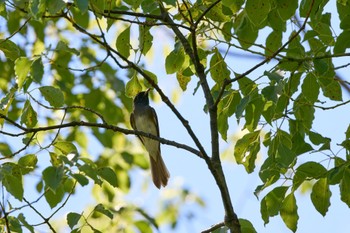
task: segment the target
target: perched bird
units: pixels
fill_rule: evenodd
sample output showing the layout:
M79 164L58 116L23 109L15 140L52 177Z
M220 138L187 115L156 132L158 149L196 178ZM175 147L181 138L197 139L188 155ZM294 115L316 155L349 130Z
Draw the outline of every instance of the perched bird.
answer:
M150 89L146 90L148 91L141 92L137 94L134 100L134 106L130 118L131 125L133 129L154 135L159 137L159 128L157 116L155 111L149 104L148 93ZM138 136L148 152L150 158L151 170L153 182L158 189L166 186L170 175L162 158L161 154L160 145L159 141L148 138L149 137Z

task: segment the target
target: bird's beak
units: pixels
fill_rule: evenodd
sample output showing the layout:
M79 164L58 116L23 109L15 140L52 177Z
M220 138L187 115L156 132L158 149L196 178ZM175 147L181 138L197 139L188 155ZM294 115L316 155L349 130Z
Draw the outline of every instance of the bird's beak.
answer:
M146 93L147 94L150 92L151 88L149 88L145 91Z

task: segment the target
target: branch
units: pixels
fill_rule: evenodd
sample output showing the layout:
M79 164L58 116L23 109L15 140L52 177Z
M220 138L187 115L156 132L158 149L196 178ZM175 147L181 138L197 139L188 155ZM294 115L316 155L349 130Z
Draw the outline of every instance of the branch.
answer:
M209 233L213 232L213 231L225 226L225 223L223 222L219 222L221 223L218 223L203 231L200 233Z
M201 152L185 144L183 144L173 141L147 133L140 131L127 129L105 123L93 123L81 121L74 121L58 125L54 125L42 127L31 128L27 128L21 127L23 132L16 134L11 134L14 136L20 136L25 135L31 133L35 134L42 131L46 131L65 128L80 126L93 127L102 128L116 132L122 133L126 135L130 134L137 135L150 138L159 141L160 143L172 146L186 150L198 156L198 157L202 157ZM0 113L0 118L7 120L9 120L9 118ZM20 152L16 152L16 154L18 153Z

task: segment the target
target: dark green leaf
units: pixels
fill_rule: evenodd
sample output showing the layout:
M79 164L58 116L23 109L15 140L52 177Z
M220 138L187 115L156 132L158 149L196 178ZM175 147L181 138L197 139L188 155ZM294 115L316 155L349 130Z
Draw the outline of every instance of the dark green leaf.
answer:
M239 40L238 40L240 44L244 49L248 49L249 47L253 45L258 36L258 31L248 18L244 13L241 13L239 18L236 20L238 25L235 28L235 33L237 36Z
M247 0L245 9L247 14L249 18L255 25L259 26L267 17L271 9L270 1L260 0Z
M75 173L77 174L72 174L72 177L76 179L81 186L84 186L88 184L89 182L90 181L86 178L87 177L81 174Z
M283 201L285 196L285 194L288 189L289 188L285 186L281 186L275 188L271 191L262 199L261 204L261 213L265 224L269 223L269 217L271 217L277 215L280 210Z
M331 193L328 182L327 178L321 178L314 184L312 190L311 195L311 199L313 204L318 212L323 216L325 216L327 212L330 205L330 201Z
M44 196L47 202L51 208L52 208L56 207L58 203L59 203L63 200L64 194L65 194L63 185L60 185L55 191L55 192L50 189L49 188L46 192L45 190Z
M18 160L18 164L21 168L22 174L25 174L29 172L34 170L38 161L37 156L34 154L29 154L22 157Z
M34 227L27 222L25 216L24 217L23 213L20 213L17 217L17 218L21 223L24 227L25 227L32 233L34 233Z
M277 9L281 18L285 21L289 19L293 16L294 16L296 10L298 6L298 0L280 0L276 1L277 5Z
M241 232L244 233L257 233L257 232L254 227L252 223L248 220L244 219L242 219L240 217L239 222L241 226Z
M7 216L7 220L9 225L10 230L8 231L13 232L17 232L22 233L22 229L19 219L12 216Z
M1 40L0 41L0 50L5 54L6 58L11 59L9 60L15 61L18 57L19 59L20 54L20 50L16 44L10 40L5 40L7 41Z
M77 6L79 9L83 14L87 12L88 8L88 5L89 1L87 0L75 0L75 2Z
M59 107L63 106L64 102L64 97L62 92L60 89L50 86L44 86L39 88L40 91L44 97L46 101L48 101L51 106L55 107Z
M350 48L350 30L346 30L342 32L340 32L342 33L338 36L334 46L334 53L336 54L340 53L344 53L347 48Z
M316 102L318 98L319 92L319 85L317 81L315 76L311 73L308 73L303 82L302 87L302 92L306 99L312 103L312 104Z
M97 170L98 175L108 182L108 183L114 187L117 187L117 177L115 173L111 168L107 167L102 167Z
M150 32L150 27L146 26L143 24L142 23L139 27L139 47L143 55L146 55L148 51L149 51L152 46L153 41L153 37Z
M72 54L76 54L74 55L78 56L80 55L80 53L77 49L69 47L67 43L63 41L59 41L56 48L56 51L61 52L67 52Z
M95 206L94 210L108 217L108 218L113 219L113 213L107 209L101 204L97 204L99 205Z
M33 79L36 83L41 83L44 72L44 69L41 57L39 57L33 61L31 65L31 68L30 72Z
M67 219L68 227L69 225L70 229L73 229L74 226L77 225L78 222L81 217L81 214L76 213L72 212L71 212L67 214Z
M43 179L47 187L49 187L54 193L61 185L64 174L64 172L63 167L58 167L48 166L42 173Z
M282 45L282 32L280 31L272 31L267 38L266 41L265 55L268 56L270 56L278 50Z

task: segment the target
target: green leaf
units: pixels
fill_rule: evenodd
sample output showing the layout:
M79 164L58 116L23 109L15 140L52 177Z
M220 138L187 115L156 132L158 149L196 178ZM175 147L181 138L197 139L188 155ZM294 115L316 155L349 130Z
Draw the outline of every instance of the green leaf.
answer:
M152 46L153 41L153 37L150 32L150 27L143 24L139 25L139 46L140 50L143 55L146 55Z
M138 228L140 232L145 233L152 233L153 231L151 227L150 226L149 222L148 222L144 220L138 220L140 221L135 221L134 223L136 227L137 228Z
M130 51L131 47L130 42L130 26L129 26L121 32L116 41L116 46L117 50L123 57L128 58L130 55Z
M282 32L280 31L272 31L269 35L266 40L265 54L266 56L270 56L278 50L282 45ZM269 72L265 71L266 72L268 73Z
M67 219L68 227L69 225L70 229L74 229L72 228L77 225L78 222L81 217L81 214L76 213L72 212L71 212L69 214L68 212L66 219Z
M26 126L30 128L34 127L37 123L37 114L32 107L29 100L26 100L22 113L21 118L21 124L25 124Z
M47 7L48 10L50 14L56 14L60 11L65 7L65 2L62 0L57 0L53 1L46 1Z
M282 219L288 228L294 232L296 232L297 228L297 224L299 217L297 213L297 209L296 200L294 194L295 193L289 193L291 194L287 195L283 202L280 210L280 214L282 218Z
M176 72L182 69L183 65L185 61L185 57L184 50L182 47L178 46L176 46L174 50L169 53L166 58L165 63L166 72L167 74L171 74Z
M18 90L21 90L29 72L31 67L31 63L33 63L26 57L20 57L15 60L15 64L14 68L16 76L16 80L18 85Z
M191 76L187 76L185 75L185 71L183 70L178 71L180 72L176 72L176 76L179 84L182 90L185 91L186 91L188 83L191 81Z
M241 218L239 219L239 223L241 226L241 232L244 233L257 233L257 232L254 227L252 223L249 220Z
M267 224L269 221L269 217L273 217L273 216L277 215L281 208L283 200L284 200L285 194L288 189L289 188L285 186L281 186L275 188L271 191L262 199L261 204L261 209L262 219L264 220L264 224Z
M279 0L275 2L277 3L277 9L279 14L281 18L285 21L289 19L296 14L295 13L295 12L298 7L298 0Z
M49 102L49 104L53 107L62 107L64 103L64 97L62 92L60 89L50 86L42 86L44 87L40 87L39 89L42 95L44 96L45 100Z
M127 83L125 88L125 92L126 96L131 97L135 97L138 93L142 91L142 87L136 75L134 75Z
M295 175L293 179L293 188L294 190L300 186L300 184L304 182L306 178L309 178L318 179L326 175L327 170L320 164L316 162L311 161L300 165L296 170L296 171Z
M73 143L64 141L59 141L54 144L54 147L61 151L64 155L73 154L78 154L78 151L76 147Z
M246 128L251 132L255 130L256 129L263 111L264 107L264 102L260 94L256 97L253 97L252 99L246 107L245 112L245 118L246 122L244 126Z
M318 98L319 92L319 85L313 73L308 73L303 82L302 87L302 92L306 99L312 103L312 104L316 102Z
M213 56L211 57L210 64L210 73L212 78L218 85L222 85L224 80L230 78L230 72L225 61L221 55L217 48L216 49L215 47Z
M97 170L97 174L105 180L111 185L114 187L117 187L117 177L115 173L111 168L107 167L102 167Z
M87 177L83 175L78 173L74 173L76 174L72 174L72 177L77 180L78 183L82 186L84 186L88 184L89 182L90 181L86 178Z
M323 216L325 216L327 212L330 205L330 201L331 193L328 182L327 178L321 178L314 184L312 190L311 195L311 199L313 204L318 212Z
M338 36L334 46L334 54L346 53L345 52L345 50L348 48L350 48L350 30L344 30L346 31L342 31L340 35Z
M23 197L24 189L23 190L22 176L18 177L17 175L9 174L5 175L4 175L2 179L2 183L5 187L8 192L14 197L19 200L22 201Z
M235 146L234 151L234 155L237 163L239 164L243 164L249 173L253 171L255 167L255 162L258 151L259 153L260 147L260 130L253 132L245 134L242 138L238 140Z
M11 156L12 154L12 153L11 149L7 143L4 143L0 142L0 155L4 157L13 157Z
M51 208L52 208L56 207L58 203L59 203L63 200L64 194L65 194L63 185L59 185L59 186L55 191L55 192L50 189L46 190L44 194L44 196L47 202Z
M49 166L42 172L42 176L45 183L47 187L48 187L54 192L61 186L64 174L64 172L63 167L57 167Z
M79 9L83 14L87 12L88 8L89 1L87 0L74 0L76 4Z
M77 49L69 47L67 43L63 41L59 41L56 47L56 51L63 52L72 53L70 54L75 54L77 56L81 55L80 54L80 53Z
M324 96L327 97L332 100L338 101L342 101L342 92L341 87L338 81L337 81L332 78L326 80L327 84L325 85L321 83L321 86ZM320 78L321 80L323 79L321 78Z
M111 219L113 219L113 213L107 209L101 204L97 204L99 205L95 206L94 210L97 212L98 212L106 216Z
M31 69L30 72L32 77L35 82L40 84L41 83L44 72L44 69L41 57L39 57L33 61L31 65Z
M12 216L7 216L7 218L9 226L10 229L7 231L12 232L17 232L22 233L22 229L19 219Z
M157 75L150 71L144 69L143 71L151 80L152 81L156 84L158 84L158 82ZM146 87L151 88L153 88L154 85L149 82L148 80L144 79L144 83Z
M237 21L235 29L235 34L237 35L239 43L244 48L242 49L247 49L251 46L252 46L258 36L258 31L252 23L245 14L241 13L237 20L235 21Z
M350 167L346 167L348 168L344 169L343 175L342 179L340 183L340 192L341 200L348 205L349 208L350 206Z
M248 16L251 21L254 24L258 26L264 22L268 15L271 9L270 1L260 0L247 0L245 9Z
M22 157L18 160L18 164L20 167L23 175L30 172L34 170L38 161L37 156L34 154L29 154Z
M11 60L14 61L18 58L20 57L20 53L21 53L19 48L15 43L10 40L6 40L6 41L2 39L1 41L0 39L0 50L5 54L6 58Z
M24 227L25 227L32 233L34 233L34 227L27 222L24 215L22 214L24 213L20 213L17 217L17 218L21 223Z

